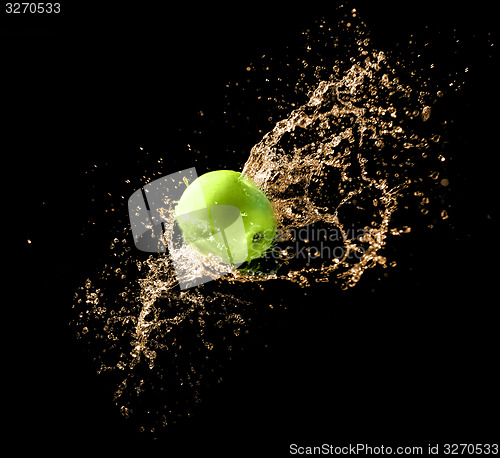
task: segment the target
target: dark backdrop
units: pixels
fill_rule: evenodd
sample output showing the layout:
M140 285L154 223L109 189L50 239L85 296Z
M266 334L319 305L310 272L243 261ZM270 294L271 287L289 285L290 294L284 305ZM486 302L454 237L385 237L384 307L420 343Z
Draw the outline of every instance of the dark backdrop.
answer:
M454 139L454 161L449 169L453 223L432 231L421 228L396 243L401 263L384 279L368 275L351 292L338 292L331 284L309 290L307 296L297 289L269 291L289 308L272 319L262 332L267 348L257 344L229 367L226 382L211 393L196 417L153 442L137 433L134 422L124 422L111 403L111 387L98 377L88 356L76 344L68 324L74 290L91 273L100 254L109 244L105 209L114 203L107 190L123 192L123 178L141 169L141 145L153 157L168 157L166 172L193 165L187 148L199 110L221 112L226 82L240 78L246 66L264 53L281 52L283 42L296 43L298 32L319 17L335 17L329 6L303 3L278 7L254 4L169 6L160 9L152 4L114 7L70 2L59 18L41 19L1 16L7 21L1 36L2 68L2 171L7 180L3 220L5 245L14 256L7 258L9 276L4 288L4 305L6 399L12 396L14 408L7 418L13 433L20 434L18 445L33 443L48 450L103 446L128 448L142 444L146 453L158 445L166 456L193 456L196 451L216 452L220 456L259 456L265 448L270 456L287 456L290 442L305 445L361 443L409 445L452 442L491 442L498 437L498 375L498 332L495 319L497 231L496 172L498 106L493 85L498 65L486 43L496 41L491 18L495 14L486 1L468 7L451 3L404 5L354 5L368 24L378 49L392 49L412 32L434 37L437 60L454 27L471 40L463 51L465 63L476 70L463 93L449 101L455 123L449 135ZM223 167L227 159L216 151L224 148L225 138L208 137L194 142L208 150L207 168ZM255 132L241 140L243 155L233 163L242 165L249 149L260 137ZM215 122L215 132L230 134Z

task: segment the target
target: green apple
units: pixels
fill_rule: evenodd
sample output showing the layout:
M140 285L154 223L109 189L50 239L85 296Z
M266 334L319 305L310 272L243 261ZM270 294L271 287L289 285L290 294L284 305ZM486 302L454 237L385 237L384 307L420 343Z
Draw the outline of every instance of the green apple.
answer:
M175 208L175 218L185 241L202 254L216 256L226 263L239 265L246 261L261 257L272 245L277 229L277 224L272 204L261 189L246 176L238 172L229 170L219 170L204 174L188 185Z

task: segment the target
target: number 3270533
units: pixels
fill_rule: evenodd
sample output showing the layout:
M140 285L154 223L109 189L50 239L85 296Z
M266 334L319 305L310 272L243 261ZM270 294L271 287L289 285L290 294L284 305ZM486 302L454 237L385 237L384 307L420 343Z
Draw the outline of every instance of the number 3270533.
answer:
M6 8L5 10L7 14L24 14L29 13L34 14L53 13L57 14L61 11L61 7L60 3L36 3L25 2L21 3L6 3Z

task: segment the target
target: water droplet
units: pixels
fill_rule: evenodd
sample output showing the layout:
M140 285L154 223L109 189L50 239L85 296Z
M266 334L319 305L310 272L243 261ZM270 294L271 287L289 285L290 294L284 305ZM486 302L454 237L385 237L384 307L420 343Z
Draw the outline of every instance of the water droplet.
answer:
M427 106L422 110L421 117L424 122L426 121L430 118L431 112L431 107Z

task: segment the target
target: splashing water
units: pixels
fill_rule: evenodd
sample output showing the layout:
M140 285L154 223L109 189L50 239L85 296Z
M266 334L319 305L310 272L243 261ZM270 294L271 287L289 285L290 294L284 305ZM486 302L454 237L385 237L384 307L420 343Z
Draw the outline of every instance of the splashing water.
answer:
M329 81L321 81L311 95L307 103L292 112L288 118L279 122L252 150L244 170L270 197L274 203L281 227L287 232L320 222L337 228L344 245L343 255L332 262L288 272L287 277L305 284L305 274L314 274L314 281L327 281L333 271L344 269L337 278L345 280L344 287L353 286L367 268L386 263L386 259L380 253L389 230L391 217L411 180L404 169L415 165L411 162L411 149L421 149L425 140L415 136L410 142L403 126L404 120L397 116L397 102L410 96L411 90L397 83L397 78L389 79L386 56L380 52L367 55L363 61L352 66L344 76L333 75ZM386 150L396 151L400 148L408 150L404 162L398 161L395 154L391 164L382 161ZM354 206L366 216L348 220L341 217L345 207ZM362 235L351 237L345 229L345 222L360 224ZM362 255L355 257L355 264L349 261L349 255L360 250L363 245ZM378 166L375 175L370 170L372 161ZM394 168L399 168L398 173L393 173Z
M280 229L275 245L267 256L208 284L180 292L169 255L144 256L131 247L128 227L112 241L110 259L94 280L88 279L75 295L76 318L72 324L80 340L88 345L101 373L112 374L117 383L113 398L122 415L140 417L144 429L152 432L191 414L206 388L222 379L221 369L237 350L239 337L248 333L257 304L244 299L239 287L255 285L262 289L267 281L286 280L305 288L317 282L332 282L345 289L355 286L367 270L395 264L383 251L391 236L398 236L412 230L404 221L405 212L413 211L413 197L418 197L416 207L425 214L430 204L425 190L428 182L437 183L440 177L440 136L425 127L432 115L432 102L438 96L414 82L402 83L399 74L403 69L392 63L386 53L372 49L365 32L358 26L351 45L349 58L316 67L314 83L308 85L307 100L275 124L252 149L243 169L266 193L274 205ZM181 265L189 272L204 268L195 253L183 253ZM347 26L352 36L354 27L349 22Z

